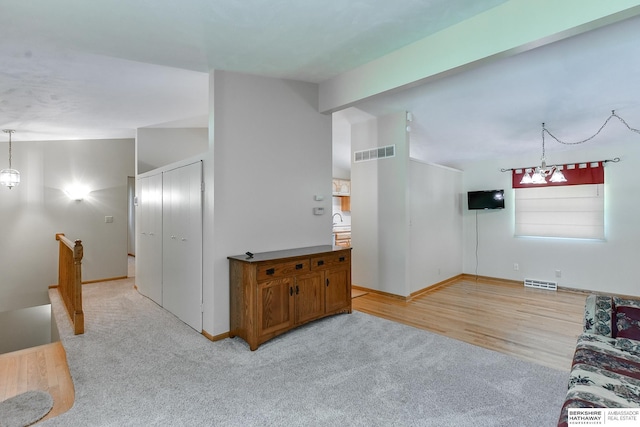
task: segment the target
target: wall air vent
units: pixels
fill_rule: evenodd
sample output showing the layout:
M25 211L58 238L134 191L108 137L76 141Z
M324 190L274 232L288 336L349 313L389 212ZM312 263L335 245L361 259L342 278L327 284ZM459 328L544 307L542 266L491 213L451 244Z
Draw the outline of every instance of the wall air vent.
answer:
M537 280L531 279L524 279L524 286L527 287L542 289L551 290L557 290L557 282Z
M395 145L391 145L389 146L381 147L372 149L364 150L354 152L354 163L375 160L383 158L391 157L395 157Z

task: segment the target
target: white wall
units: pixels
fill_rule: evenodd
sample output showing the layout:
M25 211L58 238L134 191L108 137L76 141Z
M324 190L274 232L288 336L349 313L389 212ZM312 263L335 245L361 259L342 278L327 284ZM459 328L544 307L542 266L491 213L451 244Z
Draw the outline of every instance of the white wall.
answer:
M457 170L413 160L411 159L409 173L410 226L409 274L410 292L415 292L460 274L462 270L462 218L463 206L461 201L462 181L462 172Z
M409 140L406 130L406 113L402 111L352 125L352 151L356 151L383 146L396 145L395 157L385 158L373 161L353 163L351 172L352 184L351 202L352 212L352 281L355 285L403 296L411 294L408 282L408 230L409 218L407 193L408 189Z
M136 135L137 153L137 173L141 174L169 164L207 152L209 148L207 128L139 128Z
M332 176L335 178L345 179L350 180L351 162L351 126L348 120L342 114L336 113L332 113Z
M204 329L214 335L229 332L229 295L228 256L300 247L331 244L331 204L332 198L331 117L317 112L318 86L314 84L261 77L215 70L212 74L210 98L213 115L213 162L205 162L205 180L207 187L205 197L205 251ZM320 216L313 215L313 207L325 207L325 214ZM214 189L210 188L206 176L213 173ZM324 195L324 201L314 201L314 195Z
M48 287L57 283L58 244L54 234L61 232L72 240L81 239L84 247L83 276L84 281L127 276L127 177L134 174L134 140L59 141L23 142L13 145L13 166L21 172L22 183L10 190L0 187L0 221L4 233L0 250L0 268L2 275L0 286L0 311L49 304ZM92 191L83 201L71 201L62 190L76 180L89 186ZM105 223L105 216L113 216L113 223Z
M379 215L378 211L379 197L378 187L379 173L376 162L365 162L361 163L353 163L351 169L351 214L352 270L352 285L381 290L377 268L379 256L378 233ZM358 151L377 146L378 137L377 130L377 118L351 125L351 151ZM389 162L394 159L384 159Z
M547 153L548 163L562 163L594 161L619 157L623 160L618 163L610 163L605 166L605 227L606 241L514 237L514 200L510 174L500 172L500 168L523 167L536 165L536 159L523 163L523 159L506 159L464 164L463 198L469 190L505 189L505 209L500 211L481 211L477 213L478 249L477 274L520 281L526 278L558 281L558 285L573 288L633 295L640 295L640 286L637 270L640 236L640 223L637 218L640 210L640 182L637 178L640 167L640 143L638 135L628 132L622 136L617 144L601 144L596 140L570 151ZM476 212L466 210L466 201L464 212L464 273L476 273L475 245L476 241ZM513 263L519 263L519 270L514 272ZM555 270L561 270L561 277L556 279Z

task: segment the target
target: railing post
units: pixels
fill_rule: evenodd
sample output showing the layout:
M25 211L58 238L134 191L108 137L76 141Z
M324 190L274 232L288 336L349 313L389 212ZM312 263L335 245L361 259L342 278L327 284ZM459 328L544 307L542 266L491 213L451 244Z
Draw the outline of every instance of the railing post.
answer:
M74 244L73 253L74 275L74 324L75 334L84 334L84 318L82 304L82 280L81 267L83 255L83 248L81 240L75 240Z
M66 238L63 233L56 233L56 240L60 241L59 248L58 283L58 289L73 324L75 334L80 334L84 333L84 317L82 305L82 278L81 267L83 255L83 248L81 240L77 240L73 242Z

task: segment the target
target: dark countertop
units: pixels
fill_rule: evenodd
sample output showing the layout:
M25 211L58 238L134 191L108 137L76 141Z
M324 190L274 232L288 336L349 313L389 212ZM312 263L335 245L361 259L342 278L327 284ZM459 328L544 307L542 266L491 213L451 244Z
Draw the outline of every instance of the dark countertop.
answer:
M329 245L320 245L322 246L317 246L291 249L258 253L254 253L252 258L250 258L245 254L233 256L229 256L228 259L236 260L250 263L275 260L285 258L301 257L306 256L340 251L351 250L351 248L347 248Z

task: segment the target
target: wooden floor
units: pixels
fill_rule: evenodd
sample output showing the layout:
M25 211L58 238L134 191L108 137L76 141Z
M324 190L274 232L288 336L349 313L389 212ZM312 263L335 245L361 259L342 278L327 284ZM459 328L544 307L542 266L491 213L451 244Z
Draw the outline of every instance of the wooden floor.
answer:
M559 290L553 291L528 288L511 282L482 279L475 280L472 275L408 301L371 292L353 299L353 309L430 331L556 369L569 371L578 335L582 332L582 323L586 293Z
M30 390L40 390L49 392L54 401L54 406L44 419L49 419L65 412L73 405L75 395L72 381L67 363L65 350L60 342L52 343L0 355L0 401L4 400Z

